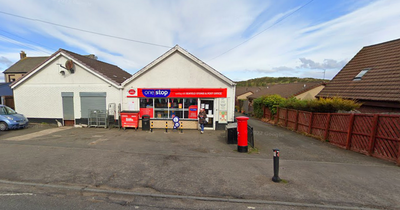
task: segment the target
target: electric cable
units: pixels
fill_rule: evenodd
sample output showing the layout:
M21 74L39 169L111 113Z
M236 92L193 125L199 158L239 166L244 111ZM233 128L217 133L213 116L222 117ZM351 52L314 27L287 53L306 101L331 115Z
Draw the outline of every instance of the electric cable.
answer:
M106 34L98 32L92 31L87 30L73 27L60 24L42 20L33 18L26 17L9 13L2 11L0 11L0 13L11 16L32 21L34 21L56 26L70 29L87 33L95 34L98 35L127 41L144 44L161 47L168 48L173 48L170 46L164 45L148 42L138 40L130 39L113 35Z

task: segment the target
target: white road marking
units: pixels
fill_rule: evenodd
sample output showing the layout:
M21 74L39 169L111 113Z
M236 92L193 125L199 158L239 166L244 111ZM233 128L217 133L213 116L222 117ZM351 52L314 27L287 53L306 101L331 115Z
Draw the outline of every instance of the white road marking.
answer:
M96 140L92 142L91 142L87 145L94 145L100 142L106 141L109 139L99 139L97 140Z
M74 127L62 127L60 128L56 128L48 129L36 132L23 135L19 136L17 136L6 139L4 140L11 141L22 141L29 140L33 138L44 136L57 132L64 130L67 130L72 128Z
M0 196L17 196L30 195L31 196L35 194L32 193L8 193L4 194L0 194Z

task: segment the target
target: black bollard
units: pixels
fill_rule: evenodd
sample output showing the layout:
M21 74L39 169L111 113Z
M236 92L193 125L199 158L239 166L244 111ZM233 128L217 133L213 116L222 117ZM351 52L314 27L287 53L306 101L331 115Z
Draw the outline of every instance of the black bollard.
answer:
M273 149L273 163L274 171L274 175L272 179L273 182L279 182L282 180L279 177L279 149Z
M166 133L168 133L168 122L166 122Z
M151 127L150 132L153 132L153 120L151 123Z

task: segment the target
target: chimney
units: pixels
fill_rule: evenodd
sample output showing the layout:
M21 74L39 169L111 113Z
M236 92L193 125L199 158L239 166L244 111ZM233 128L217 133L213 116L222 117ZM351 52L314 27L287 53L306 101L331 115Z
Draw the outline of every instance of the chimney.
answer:
M96 60L99 58L97 56L93 54L88 54L90 55L86 55L86 57Z
M23 51L21 51L20 56L21 61L22 59L26 58L26 53Z

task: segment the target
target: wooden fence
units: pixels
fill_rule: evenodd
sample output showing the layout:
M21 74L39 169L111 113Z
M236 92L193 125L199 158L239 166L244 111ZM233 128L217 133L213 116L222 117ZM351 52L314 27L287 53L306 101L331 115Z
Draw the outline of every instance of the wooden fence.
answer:
M395 162L400 166L400 115L371 114L329 113L316 113L282 108L278 108L277 113L274 117L276 124L298 132L310 134L315 137L345 149L354 151L379 158ZM270 120L272 116L268 108L264 108L264 117Z

